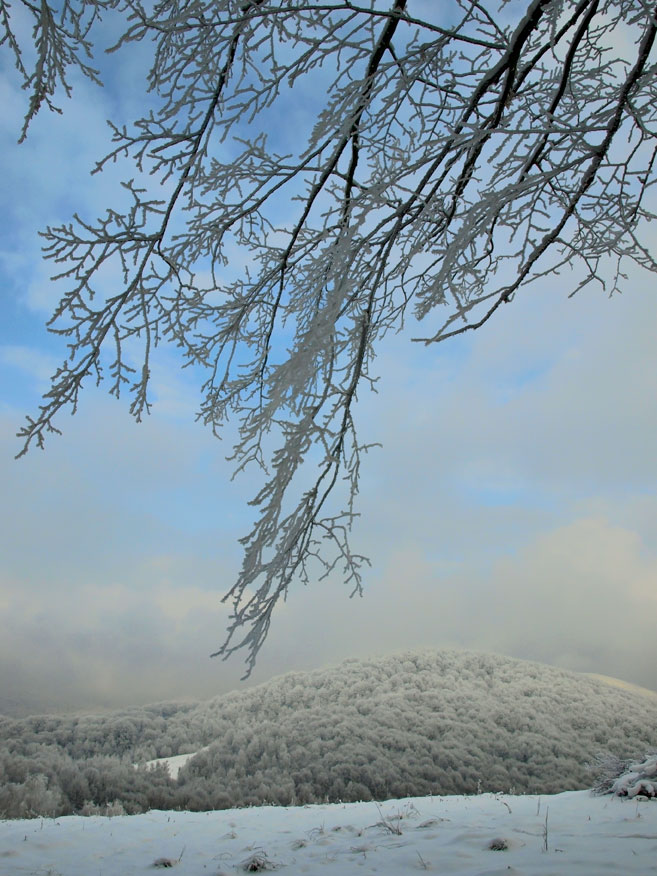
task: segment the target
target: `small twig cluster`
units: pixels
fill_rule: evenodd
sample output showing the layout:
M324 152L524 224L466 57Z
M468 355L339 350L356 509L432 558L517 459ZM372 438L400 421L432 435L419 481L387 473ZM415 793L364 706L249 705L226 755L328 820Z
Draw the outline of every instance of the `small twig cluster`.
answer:
M277 869L278 865L271 861L266 852L261 849L257 849L251 855L241 863L241 869L247 872L258 872L271 871Z

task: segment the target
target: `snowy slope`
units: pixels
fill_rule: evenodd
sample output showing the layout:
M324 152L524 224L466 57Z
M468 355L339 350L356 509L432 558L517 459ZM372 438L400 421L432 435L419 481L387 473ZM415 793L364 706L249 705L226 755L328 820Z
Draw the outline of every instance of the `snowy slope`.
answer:
M143 815L110 818L69 816L53 820L7 821L0 823L0 873L4 876L23 874L50 876L127 876L157 872L155 860L169 859L178 874L234 874L258 870L258 861L282 874L313 876L345 876L371 873L386 876L424 872L459 876L547 876L551 874L586 876L657 873L657 802L593 796L586 790L544 797L495 795L414 798L377 804L371 802L300 807L271 807L199 813L153 811ZM508 848L495 851L490 844Z
M143 766L150 767L156 767L159 765L166 765L169 775L172 779L176 780L181 769L194 757L202 751L208 750L206 746L198 751L176 755L168 757L157 758L146 762Z

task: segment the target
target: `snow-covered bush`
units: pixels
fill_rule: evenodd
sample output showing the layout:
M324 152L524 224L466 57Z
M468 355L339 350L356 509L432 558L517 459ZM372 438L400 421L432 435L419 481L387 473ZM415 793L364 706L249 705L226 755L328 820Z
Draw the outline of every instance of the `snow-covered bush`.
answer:
M122 803L118 800L114 800L113 802L100 805L96 804L91 801L86 801L80 811L80 815L87 816L98 815L108 817L127 815Z
M0 817L5 818L23 819L41 817L57 817L65 812L65 804L60 789L56 783L51 784L47 776L39 774L29 776L24 783L9 783L0 788Z
M634 761L624 760L610 755L598 757L593 767L597 772L597 777L593 789L596 794L612 794L618 796L634 797L640 795L652 798L657 797L657 753L646 756L643 761Z
M611 793L620 796L634 797L640 795L651 797L657 797L657 753L647 757L641 762L636 762L629 764L629 768L616 779L611 788Z

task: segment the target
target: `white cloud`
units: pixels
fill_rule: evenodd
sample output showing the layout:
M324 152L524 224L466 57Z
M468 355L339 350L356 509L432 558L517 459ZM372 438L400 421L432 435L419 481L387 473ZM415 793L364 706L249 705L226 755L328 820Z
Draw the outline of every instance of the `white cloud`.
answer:
M45 390L51 377L59 363L53 356L41 350L22 345L2 345L0 349L0 362L17 369L32 377Z
M473 617L482 644L505 653L519 654L574 669L631 678L648 687L656 689L657 643L651 632L657 606L657 554L642 543L636 534L602 519L588 518L540 535L516 556L497 563L484 592L479 593L480 614Z

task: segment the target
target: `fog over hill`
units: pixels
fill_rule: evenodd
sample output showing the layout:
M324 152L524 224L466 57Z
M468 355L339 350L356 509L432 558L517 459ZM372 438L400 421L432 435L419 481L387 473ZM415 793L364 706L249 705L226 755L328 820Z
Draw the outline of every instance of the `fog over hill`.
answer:
M282 804L501 791L552 793L589 787L593 780L585 765L601 750L629 758L657 750L657 699L588 676L511 658L464 651L416 651L370 660L349 660L329 670L287 674L257 687L194 704L161 704L94 717L0 718L0 812L13 818L33 810L37 815L96 810L117 800L128 813L153 808L212 809L266 803ZM134 769L133 763L197 751L173 781L164 767Z

